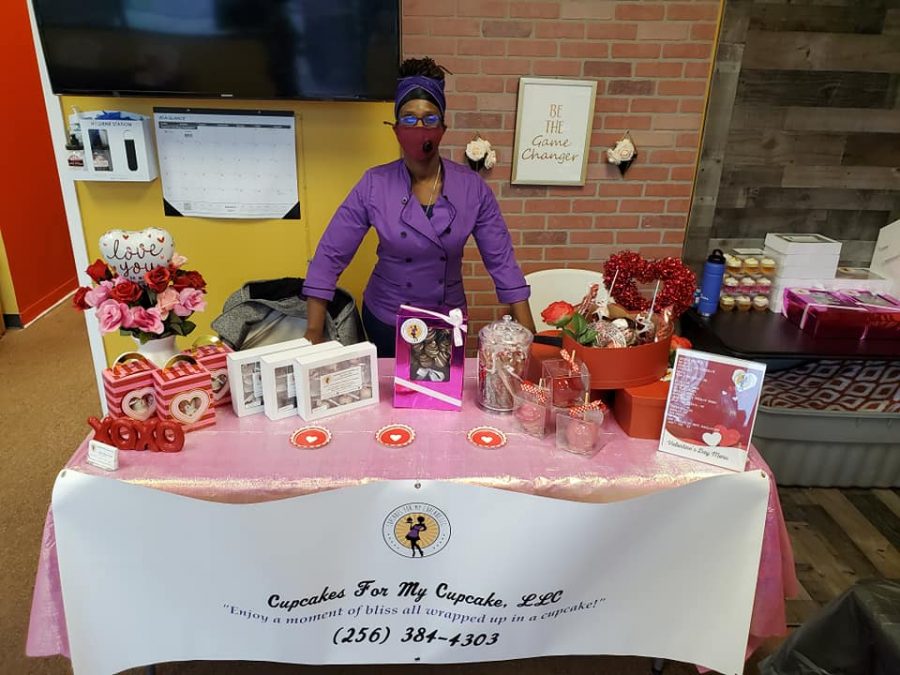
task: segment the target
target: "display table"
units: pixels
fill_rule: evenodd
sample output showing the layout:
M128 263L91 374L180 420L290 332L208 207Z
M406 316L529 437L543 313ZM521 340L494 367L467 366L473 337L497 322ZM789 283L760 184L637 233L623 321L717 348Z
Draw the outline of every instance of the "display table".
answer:
M690 309L680 318L682 334L692 342L695 348L749 360L768 360L869 359L898 359L900 355L896 342L891 340L857 340L816 338L806 333L782 315L767 311L729 312L718 312L709 318L701 317L694 309Z
M656 451L657 442L627 438L611 418L606 425L613 438L597 455L589 459L555 450L552 436L540 441L517 432L512 417L486 414L474 405L475 379L467 377L463 412L399 410L391 407L392 362L380 362L381 404L321 421L334 434L331 444L319 450L299 450L289 443L290 432L304 424L298 417L274 422L261 415L239 418L220 408L217 426L189 434L182 453L121 452L119 471L110 474L86 464L86 442L81 445L66 466L81 473L101 475L194 498L233 503L269 501L382 480L415 479L454 481L562 499L589 502L617 501L676 487L727 471ZM791 549L774 481L769 475L771 488L748 647L752 650L762 639L785 633L785 598L796 594L797 586ZM48 513L37 573L27 645L29 656L65 655L69 653L52 514ZM416 441L403 449L388 449L375 443L374 432L389 423L410 424L416 431ZM510 442L501 449L479 449L466 442L466 431L484 423L508 432ZM751 448L749 468L770 472L755 450ZM466 372L475 373L475 364L469 361ZM664 564L666 551L660 551L660 565Z

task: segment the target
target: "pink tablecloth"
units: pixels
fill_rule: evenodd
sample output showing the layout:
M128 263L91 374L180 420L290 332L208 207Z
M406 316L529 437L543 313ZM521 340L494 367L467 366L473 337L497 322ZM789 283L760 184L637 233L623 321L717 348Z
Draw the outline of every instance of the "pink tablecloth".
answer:
M294 448L289 441L290 432L304 424L298 417L274 422L261 415L239 418L220 408L217 426L189 434L182 453L120 452L120 469L112 475L86 464L86 441L75 453L66 467L85 473L106 476L191 497L231 503L267 501L387 479L424 479L456 481L562 499L590 502L611 502L678 486L727 471L656 451L657 442L628 438L611 419L606 423L614 438L596 455L589 459L555 450L552 436L540 441L517 432L512 418L487 414L474 406L474 379L467 378L463 412L398 410L391 407L392 362L381 361L381 404L321 421L333 433L333 441L323 449L309 451ZM762 469L770 475L771 491L748 648L752 650L764 638L785 633L785 597L793 597L797 591L792 552L772 474L755 449L751 449L749 468ZM29 656L69 655L52 515L48 513L37 574L26 651ZM387 449L374 442L374 431L390 423L405 423L416 429L416 441L404 449ZM508 431L509 445L497 450L482 450L469 445L464 434L473 427L486 424Z

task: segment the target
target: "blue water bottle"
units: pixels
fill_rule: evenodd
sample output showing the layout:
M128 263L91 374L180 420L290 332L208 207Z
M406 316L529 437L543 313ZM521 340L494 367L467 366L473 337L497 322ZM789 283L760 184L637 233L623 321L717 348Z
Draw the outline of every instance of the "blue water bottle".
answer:
M718 308L720 293L725 272L725 258L721 249L714 249L704 265L700 291L700 297L697 309L702 316L712 316Z

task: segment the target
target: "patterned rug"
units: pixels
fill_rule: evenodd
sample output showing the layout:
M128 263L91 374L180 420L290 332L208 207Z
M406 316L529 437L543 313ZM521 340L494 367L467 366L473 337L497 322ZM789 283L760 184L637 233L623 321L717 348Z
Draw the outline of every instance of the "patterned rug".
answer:
M900 361L837 361L826 360L810 363L788 370L767 374L760 403L764 407L843 412L900 413Z

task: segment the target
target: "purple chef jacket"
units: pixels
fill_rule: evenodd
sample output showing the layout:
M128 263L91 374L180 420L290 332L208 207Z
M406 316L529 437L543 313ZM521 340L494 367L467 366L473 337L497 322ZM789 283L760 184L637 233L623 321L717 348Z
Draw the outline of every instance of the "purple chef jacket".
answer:
M442 158L444 174L443 189L437 199L430 220L411 190L411 178L402 160L369 169L337 210L322 237L308 269L303 291L309 296L331 301L339 277L352 259L369 227L374 227L378 233L377 261L364 294L365 306L382 322L394 325L400 304L443 310L466 307L461 269L464 246L470 235L474 237L488 272L493 279L500 303L512 303L529 299L530 290L515 259L510 235L494 195L478 174L467 167Z

